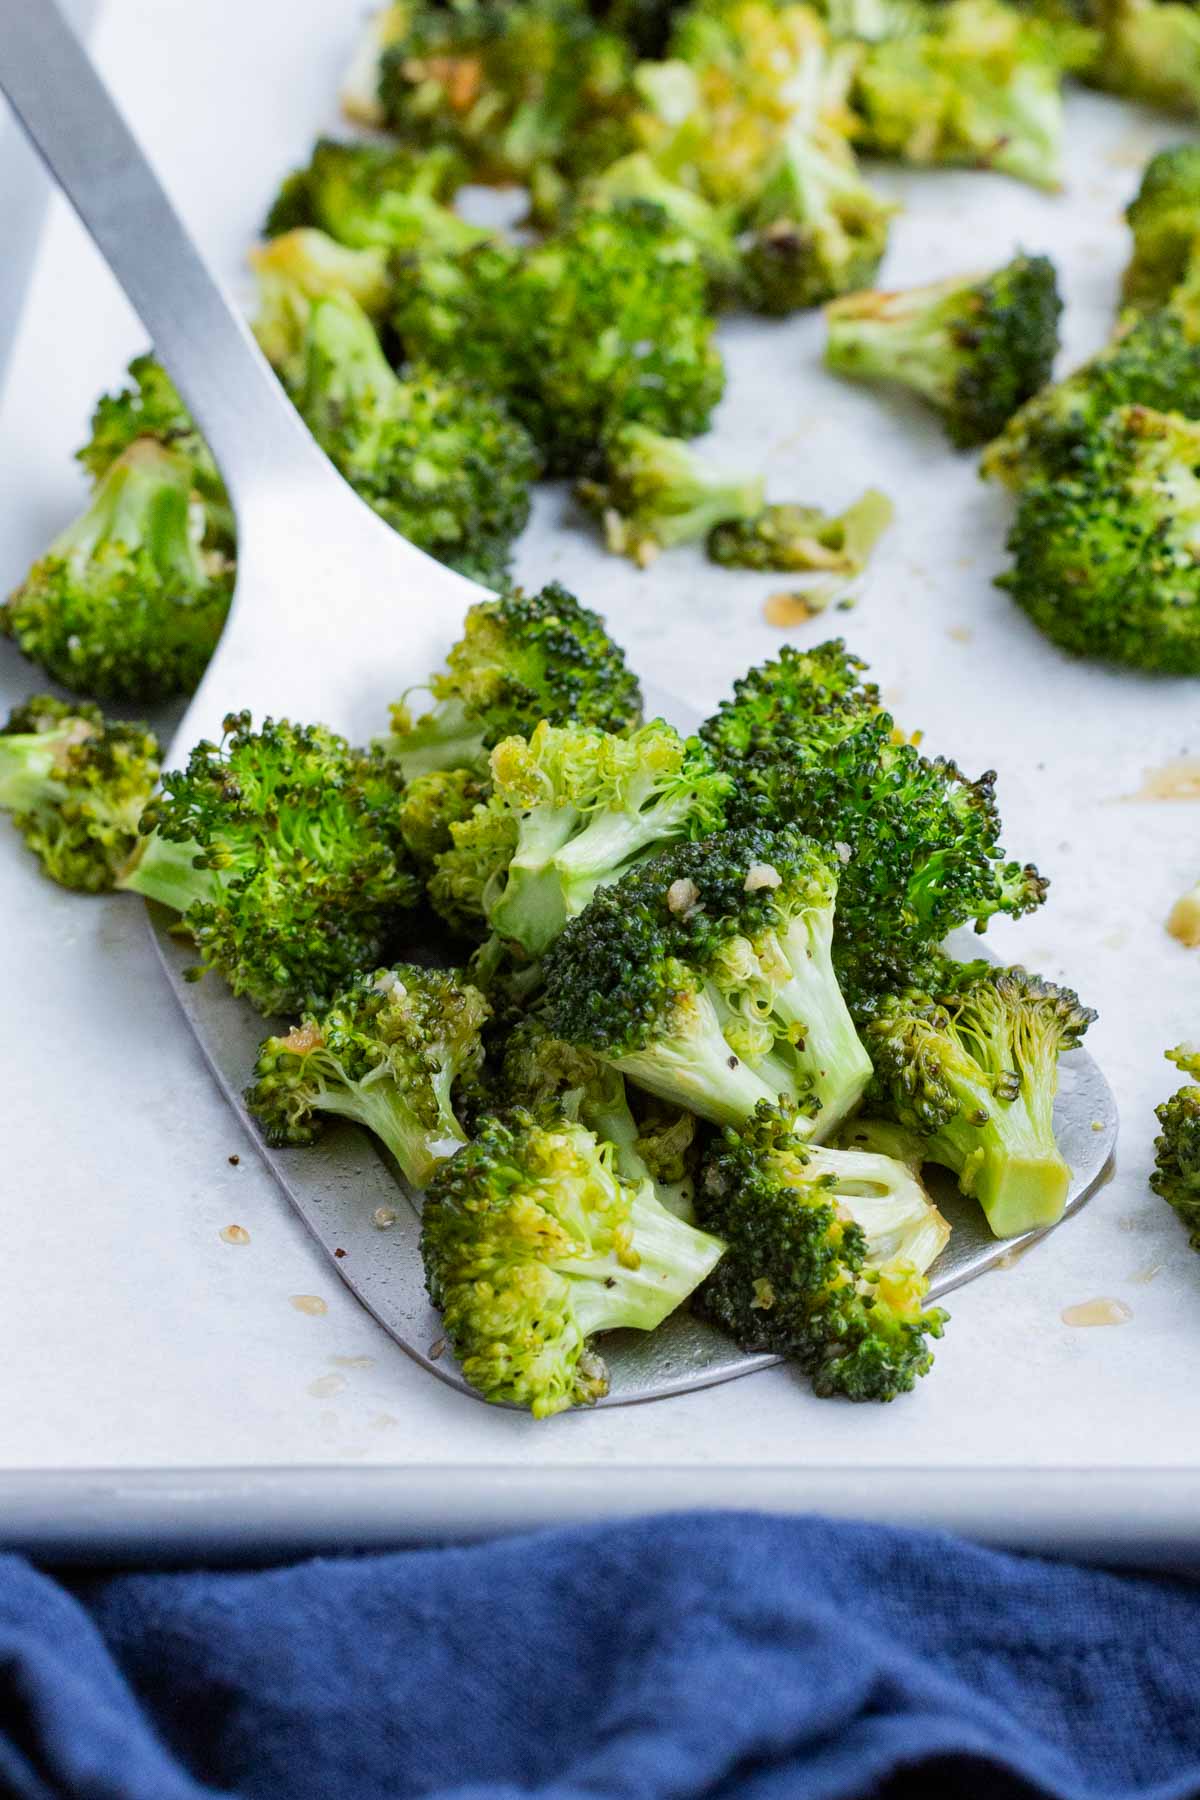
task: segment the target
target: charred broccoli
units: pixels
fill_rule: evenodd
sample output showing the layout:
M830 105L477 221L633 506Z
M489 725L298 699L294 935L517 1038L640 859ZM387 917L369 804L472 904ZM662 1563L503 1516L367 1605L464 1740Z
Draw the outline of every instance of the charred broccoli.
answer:
M723 521L746 521L760 515L765 487L761 477L743 478L715 469L686 442L631 424L616 433L606 447L603 479L585 479L577 485L576 495L586 509L601 518L608 548L615 554L626 555L641 567L648 567L662 550L703 538Z
M827 362L835 372L861 380L899 382L933 404L953 445L960 448L978 445L997 435L1018 408L1048 381L1058 347L1058 321L1061 309L1054 268L1047 258L1021 255L992 275L956 277L901 292L865 292L834 301L828 308Z
M481 993L452 972L400 964L357 976L323 1011L307 1014L287 1035L268 1037L259 1049L254 1082L246 1091L246 1103L272 1145L303 1145L316 1140L324 1114L351 1119L378 1136L412 1186L425 1188L441 1162L467 1141L455 1109L458 1089L477 1080L483 1054L481 1032L491 1010Z
M1187 1231L1191 1248L1200 1251L1200 1086L1194 1085L1200 1078L1200 1055L1182 1046L1166 1052L1167 1059L1191 1080L1155 1109L1161 1131L1155 1142L1155 1167L1149 1181L1153 1191L1170 1205Z
M427 1287L467 1381L487 1400L527 1408L537 1419L598 1400L608 1391L607 1369L592 1340L599 1333L619 1328L652 1330L682 1304L715 1267L724 1249L719 1240L677 1218L656 1199L651 1181L628 1183L617 1172L615 1153L581 1125L566 1121L547 1127L519 1110L505 1120L487 1119L469 1145L440 1167L425 1197L421 1243Z
M108 699L162 700L195 688L222 631L232 592L233 568L220 553L201 548L202 523L193 512L193 464L151 438L136 439L109 467L84 514L61 533L0 610L0 631L13 638L23 653L66 687Z
M830 515L817 508L787 503L767 505L760 513L744 521L719 523L710 533L707 546L709 557L721 566L786 572L823 571L833 575L854 576L862 572L878 539L894 518L893 504L878 489L870 489L841 515Z
M887 245L889 223L895 208L866 186L847 141L836 132L816 133L805 122L790 127L758 200L748 215L743 254L743 292L750 309L776 317L821 303L873 280Z
M1072 993L1018 967L1004 968L986 963L944 963L936 984L885 998L864 1036L875 1067L874 1097L903 1124L925 1137L927 1158L953 1170L964 1193L977 1197L996 1237L1008 1237L1055 1223L1063 1212L1072 1175L1056 1144L1053 1116L1060 1055L1078 1046L1096 1015Z
M911 1389L933 1364L928 1339L941 1337L947 1317L940 1308L922 1309L929 1285L924 1272L945 1237L926 1217L934 1209L903 1165L880 1156L812 1148L796 1134L785 1111L764 1106L741 1128L727 1130L706 1163L698 1188L698 1209L705 1226L725 1239L728 1250L696 1298L700 1309L749 1351L770 1351L792 1358L810 1378L818 1396L886 1402ZM871 1193L875 1232L857 1218L865 1188Z
M463 249L486 235L457 215L450 205L466 171L454 152L444 149L421 152L370 143L340 143L324 137L318 141L308 164L287 177L268 214L263 233L270 239L303 228L315 228L352 250L425 251L442 252Z
M106 720L99 708L86 702L65 702L39 694L13 709L0 733L0 808L11 813L15 826L48 875L65 888L94 893L110 889L138 843L138 821L158 779L160 751L157 740L145 725Z
M1014 566L997 581L1053 642L1076 654L1163 673L1200 674L1200 568L1194 550L1200 522L1200 423L1137 406L1121 407L1086 437L1061 475L1030 480L1021 492L1019 510L1008 541Z
M762 1101L780 1101L806 1112L805 1133L822 1137L858 1104L870 1077L870 1065L840 991L831 960L836 882L833 861L796 830L773 831L731 831L698 843L680 844L595 895L587 910L568 924L545 958L547 1024L557 1035L610 1061L640 1087L716 1123L742 1124Z

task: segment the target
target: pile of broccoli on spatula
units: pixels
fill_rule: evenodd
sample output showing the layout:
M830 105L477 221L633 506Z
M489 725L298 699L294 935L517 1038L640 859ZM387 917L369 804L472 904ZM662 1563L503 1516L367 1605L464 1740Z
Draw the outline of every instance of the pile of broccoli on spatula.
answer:
M920 1179L927 1162L949 1169L1001 1237L1051 1225L1062 1213L1071 1180L1053 1131L1058 1058L1078 1044L1093 1016L1072 994L1018 968L951 960L941 943L953 928L1036 909L1047 883L1002 850L992 774L973 781L899 732L860 662L836 640L751 669L695 738L643 716L638 682L599 617L559 586L479 602L422 705L405 695L376 746L360 749L323 726L230 714L221 737L160 778L154 737L86 705L35 697L0 731L0 801L51 878L70 888L138 893L170 909L196 951L195 976L220 979L270 1019L246 1095L271 1144L302 1147L339 1120L367 1128L422 1206L426 1283L466 1377L484 1397L546 1416L606 1394L605 1333L654 1330L687 1303L744 1348L787 1355L823 1395L888 1401L927 1372L945 1315L927 1303L930 1270L950 1230Z

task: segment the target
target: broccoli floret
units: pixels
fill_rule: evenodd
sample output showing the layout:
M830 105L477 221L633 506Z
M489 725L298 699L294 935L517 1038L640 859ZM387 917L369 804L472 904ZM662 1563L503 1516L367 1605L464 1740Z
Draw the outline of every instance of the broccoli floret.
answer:
M1096 1015L1072 993L1020 968L945 962L938 983L884 999L864 1034L875 1066L874 1095L899 1121L925 1137L927 1157L955 1172L963 1192L977 1198L995 1235L1003 1238L1054 1224L1062 1215L1072 1175L1056 1144L1053 1116L1060 1055L1077 1047Z
M320 230L298 227L252 249L249 262L256 273L259 305L253 330L266 357L283 377L299 380L303 371L303 347L314 301L345 297L357 303L372 320L379 320L386 311L391 294L387 252L378 246L355 251L342 245Z
M1200 1251L1200 1087L1193 1084L1200 1079L1200 1055L1182 1045L1166 1052L1167 1059L1191 1080L1155 1109L1162 1130L1155 1142L1155 1168L1150 1177L1150 1186L1156 1194L1170 1205L1187 1231L1191 1248Z
M787 503L770 505L745 522L725 522L713 528L706 547L710 558L721 566L786 572L819 571L850 577L862 572L878 539L895 517L892 502L877 489L870 489L841 515L830 515L817 508Z
M653 1331L714 1269L724 1249L719 1240L677 1218L656 1200L652 1183L633 1184L619 1178L613 1151L580 1125L566 1121L548 1128L519 1110L507 1120L487 1120L471 1143L440 1168L424 1199L422 1249L427 1287L466 1379L486 1400L525 1407L539 1418L596 1401L608 1391L607 1369L591 1339L617 1327Z
M602 209L631 202L642 202L659 208L675 234L693 247L707 275L710 304L719 307L730 303L740 291L743 279L742 262L729 210L716 206L690 188L664 174L647 152L638 151L621 158L586 183L579 197L581 205Z
M582 480L575 489L578 500L602 520L607 546L612 553L627 556L642 568L648 567L662 550L704 538L715 525L728 520L746 520L758 516L764 503L764 484L761 477L742 478L716 469L684 442L632 424L617 432L606 447L604 478Z
M658 206L624 202L604 211L585 209L564 230L521 254L488 245L456 258L427 259L402 272L392 320L407 356L464 376L505 397L545 454L550 473L579 475L594 467L599 446L629 422L684 439L703 433L724 388L724 372L706 299L706 275L694 247L677 234Z
M567 921L582 911L600 886L613 883L657 848L682 838L699 838L720 827L732 780L716 770L708 751L658 719L623 737L575 726L553 727L543 720L529 738L506 738L491 754L492 795L469 819L451 827L455 847L439 858L430 891L436 901L446 888L461 907L463 897L477 889L489 929L534 957L542 955Z
M1015 489L1034 479L1068 471L1089 434L1116 409L1130 404L1200 417L1200 321L1177 298L1173 305L1129 324L1102 352L1070 376L1033 397L1013 417L1004 431L986 450L981 463L982 474Z
M873 280L886 247L889 223L895 208L872 191L863 180L852 152L842 136L828 131L816 135L805 125L790 129L758 201L747 219L749 235L743 246L745 300L754 311L778 316L816 305Z
M675 19L683 10L688 0L591 0L590 9L593 16L610 30L618 32L632 47L638 56L645 58L659 58L665 53Z
M1016 410L1048 381L1058 347L1058 323L1061 307L1053 264L1047 258L1020 256L992 275L956 277L901 292L869 292L848 296L829 305L826 358L830 367L842 375L869 381L894 381L915 391L934 406L952 443L960 448L978 445L997 435Z
M807 1132L823 1137L860 1101L871 1067L840 992L831 959L836 881L833 862L798 832L748 830L676 846L596 895L584 913L570 922L545 959L547 1020L554 1033L610 1061L640 1087L716 1123L741 1124L763 1100L804 1107Z
M194 492L203 505L205 520L204 547L233 553L236 539L235 523L228 495L213 458L165 369L151 353L134 358L127 369L132 382L119 392L102 396L92 417L90 441L77 452L77 458L96 484L105 476L115 460L138 438L153 438L191 463Z
M572 175L592 154L609 161L625 142L620 118L625 108L631 54L620 37L599 27L579 0L521 0L516 4L493 5L489 0L459 0L454 6L416 5L379 59L378 96L383 122L412 144L444 144L461 153L477 182L527 181L544 165Z
M383 519L419 548L482 583L504 579L512 543L528 521L531 485L539 472L540 458L528 434L495 399L425 369L410 369L403 380L391 370L370 320L352 299L343 297L315 302L304 334L303 377L291 385L292 396L318 442L354 488Z
M340 143L324 137L318 141L308 164L287 177L268 214L263 233L268 239L301 228L316 228L351 249L452 251L470 245L486 235L453 212L450 205L465 176L464 166L453 152L443 148L423 152L371 143Z
M223 628L232 592L233 568L219 552L205 552L198 541L203 525L193 514L191 462L149 438L137 440L112 463L83 515L61 533L0 610L0 630L13 639L24 654L69 689L109 699L161 700L195 689Z
M1120 408L1090 434L1062 475L1031 480L1021 492L1019 509L1008 542L1015 563L997 581L1050 639L1071 653L1173 675L1200 673L1200 569L1194 551L1200 520L1200 423L1134 406Z
M417 1189L427 1186L441 1161L457 1152L467 1139L455 1109L459 1087L476 1081L483 1058L481 1031L491 1011L483 995L453 972L401 964L356 976L325 1011L307 1014L286 1036L269 1036L260 1047L253 1084L245 1091L248 1109L260 1122L268 1142L277 1145L306 1145L316 1140L325 1114L351 1119L375 1134L394 1158L405 1178Z
M1102 48L1088 72L1090 80L1108 91L1169 110L1195 115L1200 109L1200 15L1194 5L1166 0L1096 0L1095 8L1102 31Z
M138 820L159 776L159 742L145 725L106 720L99 708L86 702L68 702L38 694L12 710L0 734L0 808L13 814L13 823L48 875L65 888L94 893L109 890L138 842Z
M744 1350L773 1352L793 1359L810 1378L818 1396L886 1402L911 1389L933 1364L928 1339L941 1337L947 1315L939 1308L922 1309L928 1289L925 1261L939 1234L912 1224L931 1209L905 1167L884 1157L812 1149L793 1131L786 1113L765 1106L740 1129L727 1130L706 1163L698 1189L698 1207L705 1226L724 1237L728 1250L696 1299L701 1311L734 1336ZM872 1190L877 1243L858 1217L865 1187Z
M928 8L923 30L889 37L866 50L857 77L853 100L862 122L861 138L864 148L920 165L955 164L996 169L1043 188L1058 188L1063 131L1062 76L1089 64L1097 43L1092 31L1063 22L1052 23L993 0L951 0Z
M402 784L392 764L354 748L326 728L265 719L257 732L245 712L226 717L222 743L200 742L184 770L164 775L162 792L141 815L141 850L116 885L174 908L199 949L201 969L212 968L265 1014L294 1014L327 1003L357 972L381 966L402 910L417 904L421 891L401 843Z
M453 847L452 825L466 819L487 799L491 787L486 779L469 767L432 771L418 776L405 787L398 819L402 842L419 868L430 872L437 856Z
M555 726L574 724L609 732L624 732L641 723L642 707L639 685L597 614L585 608L559 584L552 583L532 596L519 590L473 605L466 615L463 637L448 654L446 671L434 675L428 685L436 706L414 720L407 696L392 708L392 731L380 747L398 762L408 780L436 769L474 768L486 773L487 753L506 737L530 735L542 719Z
M797 825L839 860L836 954L839 972L857 1010L868 1004L875 988L907 975L912 961L956 927L973 921L979 930L996 912L1018 917L1042 903L1048 885L1033 867L1006 860L999 844L1000 827L991 772L970 782L952 761L924 756L899 734L874 685L863 680L867 667L836 639L805 652L786 646L778 658L748 672L700 734L736 781L729 809L732 824Z
M1162 151L1148 163L1137 194L1124 213L1134 238L1133 255L1123 277L1122 302L1144 314L1168 303L1175 289L1200 266L1200 146L1187 144Z

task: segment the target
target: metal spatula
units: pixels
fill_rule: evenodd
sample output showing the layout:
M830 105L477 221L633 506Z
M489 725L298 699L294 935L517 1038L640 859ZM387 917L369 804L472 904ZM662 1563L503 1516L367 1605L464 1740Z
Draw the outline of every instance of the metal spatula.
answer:
M200 256L90 62L51 0L0 0L0 86L141 317L220 466L238 517L238 565L235 601L220 646L180 726L167 760L176 767L201 737L219 737L222 717L233 708L325 723L362 742L380 729L389 701L440 664L459 631L465 608L485 591L429 558L385 526L341 478L307 433L240 317ZM288 1196L349 1286L405 1350L440 1377L469 1392L440 1341L439 1322L424 1296L416 1213L395 1173L364 1133L334 1129L313 1149L262 1152ZM650 1399L721 1382L773 1363L774 1357L741 1355L725 1338L688 1316L678 1316L654 1334L622 1333L605 1342L613 1405ZM151 923L166 972L221 1088L237 1112L264 1022L213 980L193 984L182 977L194 954L168 933L170 916L151 906ZM1075 1210L1102 1180L1116 1140L1116 1106L1100 1070L1085 1052L1065 1057L1056 1121L1064 1154L1075 1172L1067 1211ZM936 1197L955 1229L933 1272L934 1297L970 1279L1028 1240L991 1239L978 1208L958 1198L948 1180ZM649 706L686 731L698 722L668 696L654 694Z

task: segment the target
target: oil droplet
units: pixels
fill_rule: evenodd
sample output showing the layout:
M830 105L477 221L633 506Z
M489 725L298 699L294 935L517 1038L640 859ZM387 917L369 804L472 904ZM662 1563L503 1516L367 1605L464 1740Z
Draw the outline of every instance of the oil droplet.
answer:
M365 1355L333 1355L329 1360L337 1367L352 1369L366 1369L374 1366L375 1358Z
M219 1234L224 1242L231 1245L245 1245L251 1243L250 1235L247 1230L235 1222L222 1229Z
M973 640L974 633L972 627L965 625L955 625L947 628L947 636L956 642L968 646Z
M372 1416L368 1422L373 1429L386 1429L398 1425L399 1421L397 1417L388 1413L381 1413Z
M1124 1233L1129 1234L1139 1231L1141 1226L1139 1219L1133 1216L1123 1216L1117 1220L1118 1229Z
M1164 1266L1162 1263L1151 1263L1139 1270L1130 1278L1133 1283L1139 1285L1148 1285L1153 1282Z
M1200 757L1183 757L1168 762L1158 768L1146 770L1141 787L1126 798L1135 801L1192 801L1200 799Z
M396 1222L397 1214L393 1208L383 1206L376 1209L373 1214L373 1223L377 1228L382 1230L390 1228Z
M1122 1301L1110 1298L1099 1298L1067 1307L1061 1313L1062 1320L1067 1326L1078 1327L1112 1326L1126 1323L1132 1316L1132 1309Z
M1037 1240L1033 1240L1027 1244L1015 1246L998 1258L995 1266L1002 1269L1010 1269L1016 1266L1033 1247Z
M310 1396L320 1399L330 1398L343 1390L347 1385L346 1377L340 1374L328 1374L314 1380L308 1384L307 1391Z
M308 1294L298 1294L290 1296L290 1303L295 1310L310 1316L322 1316L328 1312L327 1302L319 1296Z
M1186 948L1200 948L1200 895L1194 888L1175 902L1166 921L1166 931Z
M774 627L785 628L803 623L812 618L820 608L814 609L809 600L802 591L780 591L769 596L764 603L763 616L766 622Z

